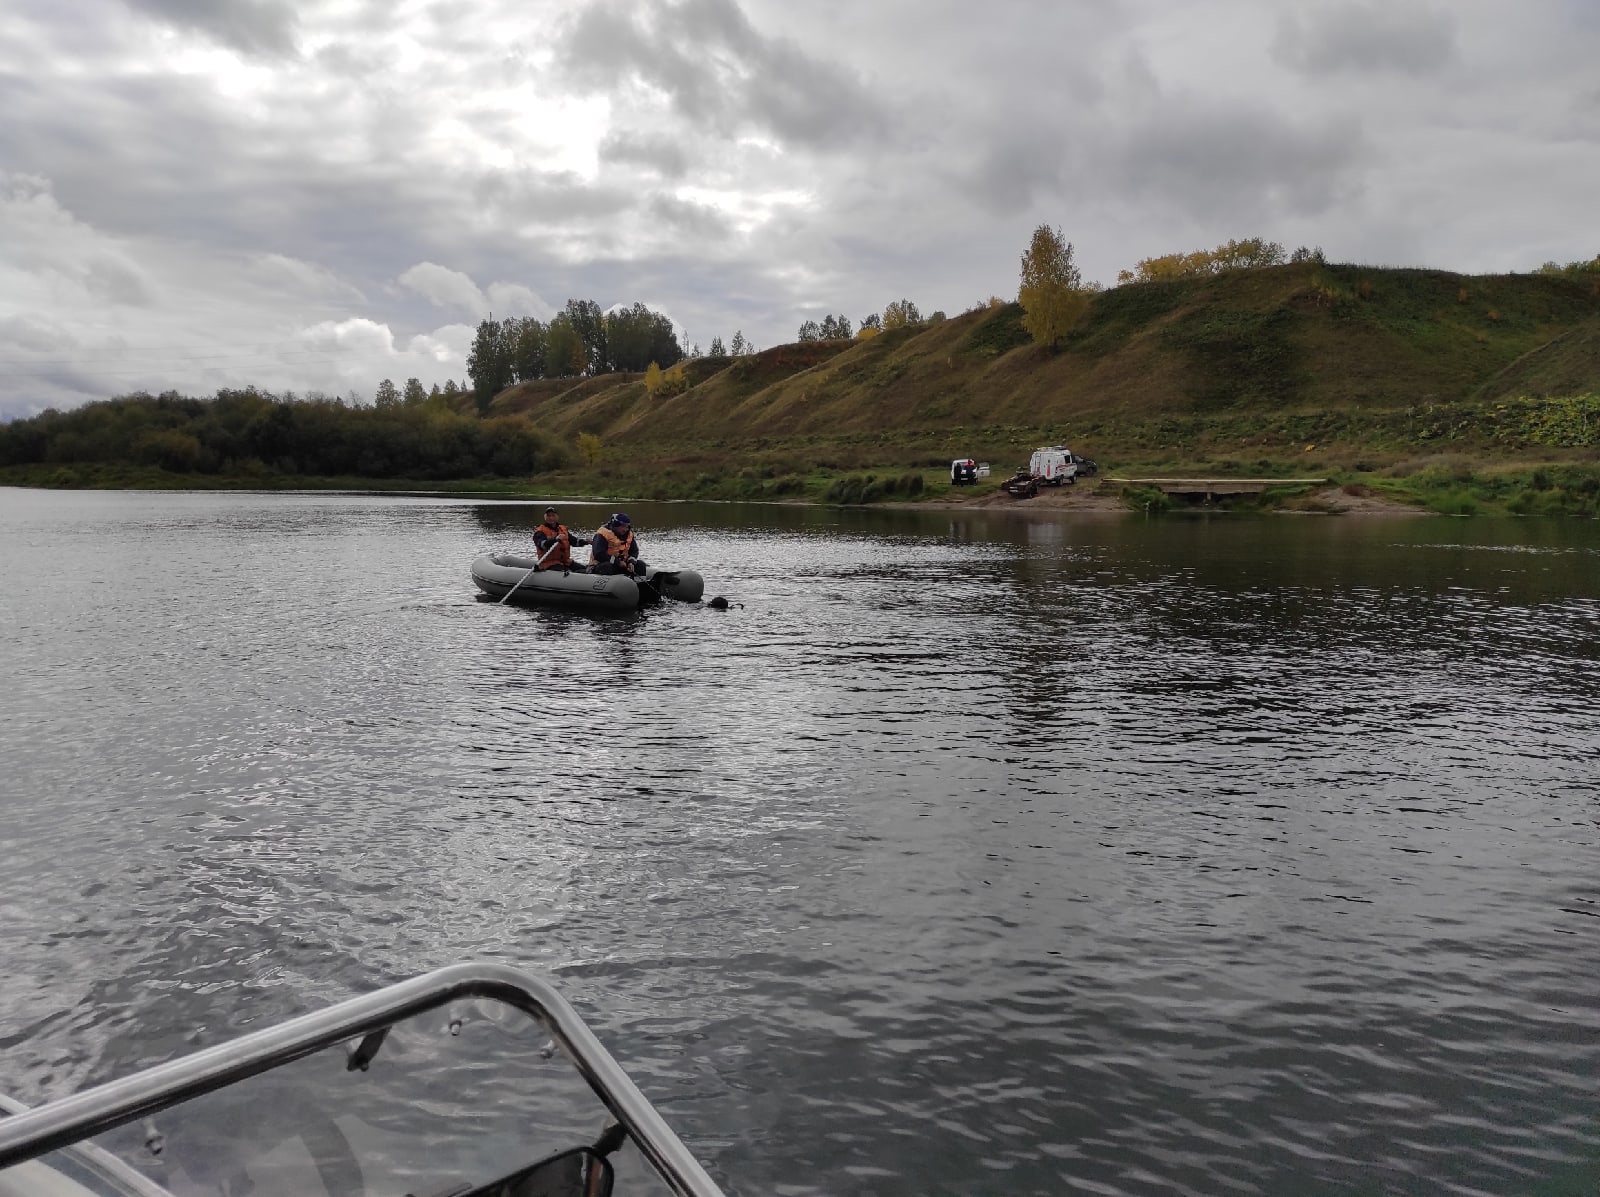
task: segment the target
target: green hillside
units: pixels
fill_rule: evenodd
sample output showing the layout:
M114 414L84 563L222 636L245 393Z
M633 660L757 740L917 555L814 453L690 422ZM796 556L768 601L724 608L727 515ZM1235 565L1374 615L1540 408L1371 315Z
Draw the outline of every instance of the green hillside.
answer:
M1479 391L1481 396L1490 400L1529 396L1543 398L1592 394L1600 389L1600 318L1595 318L1532 349L1490 378Z
M496 397L493 412L523 413L557 437L598 436L603 459L645 485L682 467L735 464L804 474L815 470L929 468L960 453L1008 462L1034 444L1057 440L1118 465L1296 462L1296 469L1390 464L1447 450L1592 457L1596 442L1558 443L1508 423L1506 399L1541 401L1600 393L1600 292L1592 282L1544 275L1464 276L1441 271L1381 269L1306 263L1178 282L1126 285L1097 295L1084 319L1055 352L1030 344L1015 304L881 334L869 340L782 346L732 361L697 359L687 392L652 399L639 375L523 384Z
M131 396L0 427L0 481L32 485L409 484L537 488L542 493L725 498L913 497L943 483L950 458L971 455L1006 473L1039 444L1066 443L1115 474L1331 476L1347 487L1395 490L1443 509L1600 513L1600 276L1588 271L1489 276L1301 263L1165 282L1127 284L1095 295L1080 323L1052 350L1031 343L1018 304L1000 304L855 340L798 343L747 356L692 359L653 396L640 373L531 381L500 392L482 419L470 394L385 409L278 400L250 389L201 398Z

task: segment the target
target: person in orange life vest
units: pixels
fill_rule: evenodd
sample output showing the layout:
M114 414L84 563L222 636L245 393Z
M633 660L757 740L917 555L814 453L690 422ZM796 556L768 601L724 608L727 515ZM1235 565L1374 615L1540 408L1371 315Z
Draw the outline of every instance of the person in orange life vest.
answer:
M558 511L554 506L545 508L543 521L534 531L533 535L537 558L543 558L539 570L559 570L567 571L572 568L571 553L572 542L569 530L560 523Z
M599 574L625 573L632 575L643 575L645 563L637 559L640 545L631 529L631 518L625 513L616 513L597 530L591 542L591 572Z

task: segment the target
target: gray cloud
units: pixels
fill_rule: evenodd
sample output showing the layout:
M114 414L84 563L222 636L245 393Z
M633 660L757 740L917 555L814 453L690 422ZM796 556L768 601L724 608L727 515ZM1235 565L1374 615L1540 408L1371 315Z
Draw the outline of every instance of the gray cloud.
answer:
M243 275L265 290L288 296L314 295L337 301L363 305L368 301L362 291L343 280L324 267L276 253L247 254L241 268Z
M38 354L70 348L72 344L71 339L62 329L25 316L0 316L0 347Z
M1280 16L1273 51L1278 62L1311 75L1389 72L1411 75L1430 75L1452 64L1457 54L1457 28L1455 19L1447 12L1416 4L1349 2L1312 10L1286 9Z
M971 160L971 168L956 176L957 184L987 212L1009 217L1028 210L1044 195L1053 194L1061 187L1067 169L1068 149L1061 130L1030 125L1021 128L1009 127L997 129L983 138Z
M1577 141L1600 142L1600 87L1575 98L1566 112L1557 114L1558 133Z
M247 54L288 55L295 51L296 18L293 8L284 0L125 0L129 7L170 26L197 32Z
M127 263L102 254L88 263L83 275L85 287L93 297L107 303L130 306L148 306L152 301L150 289L138 270Z
M1014 294L1018 257L1034 224L1060 225L1089 277L1108 282L1139 258L1251 234L1325 247L1336 259L1425 263L1460 270L1516 269L1592 255L1593 196L1600 186L1594 61L1600 57L1600 22L1588 0L1538 0L1512 14L1486 0L1395 0L1382 8L1332 0L1285 6L1269 0L1109 0L1091 5L996 4L975 13L957 0L586 2L293 0L202 5L201 0L30 0L9 10L0 55L0 359L72 359L48 383L71 401L132 386L204 385L216 379L370 394L379 377L462 378L461 351L479 314L539 314L571 297L665 309L702 345L737 328L766 346L792 336L803 315L841 311L856 319L901 295L953 314L991 294ZM205 346L215 370L149 369L155 347ZM38 403L39 382L18 400L16 374L0 370L0 411ZM269 338L293 350L250 348Z
M0 123L0 159L48 161L55 192L69 209L91 225L135 238L173 235L229 253L244 245L317 263L361 286L393 277L423 257L450 260L473 235L456 232L456 208L468 194L492 217L558 224L575 214L614 213L624 201L611 189L595 193L571 172L477 170L460 180L431 169L414 171L384 151L352 163L325 157L314 93L301 108L283 106L276 124L241 137L237 121L213 94L198 92L183 78L111 78L99 89L64 89L52 94L10 91L0 78L0 98L19 119ZM480 233L485 258L504 257L506 237L500 230ZM340 129L345 137L360 129L348 121ZM382 150L381 136L369 141Z
M649 201L650 214L677 234L682 234L698 240L709 240L728 237L732 231L726 216L708 205L681 200L665 195L656 195Z
M669 179L680 179L686 175L689 165L687 153L681 143L632 131L613 130L601 142L597 153L602 162L641 166Z
M1258 108L1232 109L1175 101L1150 118L1126 129L1103 153L1103 186L1114 194L1143 201L1179 202L1189 217L1213 221L1235 219L1253 226L1286 213L1313 215L1353 199L1371 155L1360 126L1350 119L1293 122Z
M483 316L489 307L487 298L475 282L466 274L429 262L420 262L402 273L398 280L401 285L440 306L461 308L475 316Z
M879 138L887 127L881 106L857 77L829 61L811 56L787 38L761 36L735 0L688 0L639 7L624 0L596 0L582 10L560 44L558 55L568 79L589 90L605 91L638 83L663 95L671 109L691 123L725 135L744 130L767 133L781 141L814 148L861 143Z

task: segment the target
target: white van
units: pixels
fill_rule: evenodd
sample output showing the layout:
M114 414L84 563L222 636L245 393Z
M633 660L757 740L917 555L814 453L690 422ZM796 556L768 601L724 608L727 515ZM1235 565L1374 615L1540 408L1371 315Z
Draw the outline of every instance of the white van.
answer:
M1071 453L1063 446L1049 446L1035 449L1031 455L1028 469L1040 482L1055 486L1075 483L1077 467L1073 462Z

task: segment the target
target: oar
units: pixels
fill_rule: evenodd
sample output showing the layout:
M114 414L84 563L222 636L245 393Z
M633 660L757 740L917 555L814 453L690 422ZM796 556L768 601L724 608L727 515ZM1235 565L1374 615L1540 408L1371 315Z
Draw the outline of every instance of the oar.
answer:
M659 586L641 573L633 578L641 591L652 597L646 605L658 604L663 600Z
M525 573L498 602L503 604L519 586L529 578L560 543L558 539L550 545L543 555L539 557L534 566Z
M632 578L643 594L650 596L646 605L659 604L662 600L662 596L659 583L647 576L646 569L638 566L637 559L634 560L635 570L627 574Z

